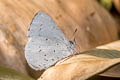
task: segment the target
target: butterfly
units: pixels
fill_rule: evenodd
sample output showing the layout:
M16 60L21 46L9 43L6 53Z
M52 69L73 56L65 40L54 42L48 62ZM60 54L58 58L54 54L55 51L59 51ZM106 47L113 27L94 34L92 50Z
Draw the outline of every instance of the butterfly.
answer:
M73 53L74 49L73 46L74 48L75 43L72 41L68 41L64 34L60 29L56 23L52 20L52 18L45 13L41 12L38 12L33 19L30 25L28 32L28 41L25 47L25 56L28 63L30 67L31 67L36 70L40 70L49 68L51 66L63 58L67 57Z

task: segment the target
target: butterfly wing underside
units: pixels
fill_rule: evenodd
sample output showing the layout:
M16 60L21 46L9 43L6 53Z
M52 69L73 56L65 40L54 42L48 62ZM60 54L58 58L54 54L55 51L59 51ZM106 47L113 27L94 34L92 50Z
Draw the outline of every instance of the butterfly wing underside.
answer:
M61 31L57 25L47 14L40 12L33 18L35 19L33 19L28 32L28 36L29 36L27 44L25 48L25 56L29 65L34 69L36 70L40 70L45 69L56 63L57 61L65 57L69 56L72 52L73 51L72 47L69 42L65 37L63 32Z

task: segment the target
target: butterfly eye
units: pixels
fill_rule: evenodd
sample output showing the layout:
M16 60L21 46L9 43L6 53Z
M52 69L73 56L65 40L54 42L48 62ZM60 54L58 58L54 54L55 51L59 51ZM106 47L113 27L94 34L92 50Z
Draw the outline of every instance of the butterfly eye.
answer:
M75 43L74 41L73 41L69 41L71 45L73 45L74 47Z

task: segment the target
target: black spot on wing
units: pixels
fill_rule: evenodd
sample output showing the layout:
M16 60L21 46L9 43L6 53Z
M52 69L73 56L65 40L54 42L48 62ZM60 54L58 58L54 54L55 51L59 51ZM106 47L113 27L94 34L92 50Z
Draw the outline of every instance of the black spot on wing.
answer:
M40 53L42 50L39 50Z
M43 60L47 61L49 60L45 59Z
M54 61L54 59L50 59L53 61Z

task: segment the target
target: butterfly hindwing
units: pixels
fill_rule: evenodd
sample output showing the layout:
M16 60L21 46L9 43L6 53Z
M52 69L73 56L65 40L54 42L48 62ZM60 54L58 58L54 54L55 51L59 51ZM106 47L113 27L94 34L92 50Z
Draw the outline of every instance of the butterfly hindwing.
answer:
M30 54L25 54L26 58L28 59L28 63L33 65L30 66L35 69L36 69L36 67L39 69L43 69L47 68L52 65L59 60L66 57L70 55L71 51L71 49L65 45L65 44L60 41L56 39L49 39L42 37L33 37L33 39L32 37L26 46L26 52L24 53L28 53Z

